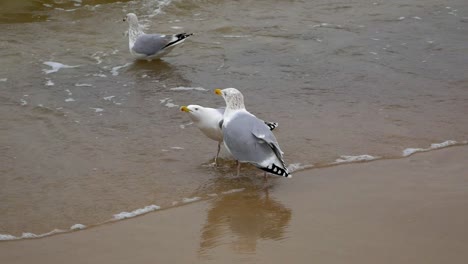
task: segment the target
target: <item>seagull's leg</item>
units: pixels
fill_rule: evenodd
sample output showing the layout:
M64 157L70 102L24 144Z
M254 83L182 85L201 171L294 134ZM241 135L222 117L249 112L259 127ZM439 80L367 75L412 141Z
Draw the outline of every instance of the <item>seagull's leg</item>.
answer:
M215 159L215 166L217 166L217 161L219 154L220 150L221 142L218 142L217 153Z
M237 177L238 177L240 173L240 169L241 163L239 161L235 161L237 162Z
M268 176L266 172L264 172L264 181L267 182L268 180Z

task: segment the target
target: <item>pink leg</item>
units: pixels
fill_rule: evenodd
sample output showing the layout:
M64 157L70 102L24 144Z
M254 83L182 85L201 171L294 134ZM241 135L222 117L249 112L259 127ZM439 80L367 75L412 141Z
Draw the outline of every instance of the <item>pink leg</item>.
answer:
M217 161L219 154L220 150L220 146L221 142L218 142L217 155L216 153L215 162L215 166L217 166Z

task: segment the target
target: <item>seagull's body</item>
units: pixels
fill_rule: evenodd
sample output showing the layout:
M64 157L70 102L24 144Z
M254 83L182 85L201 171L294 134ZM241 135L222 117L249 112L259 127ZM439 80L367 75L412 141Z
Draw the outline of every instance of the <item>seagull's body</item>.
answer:
M205 107L198 105L189 105L187 106L182 106L180 109L188 114L190 118L193 122L200 130L204 135L213 140L218 142L218 146L217 153L215 159L215 164L217 163L217 159L219 155L221 143L223 142L223 130L222 132L223 116L226 108L215 108ZM271 130L275 129L278 125L278 123L268 122L262 121L267 128Z
M127 21L129 25L128 35L129 41L129 49L131 54L137 59L148 60L157 59L167 54L177 45L183 43L186 38L193 34L180 33L182 34L165 35L159 34L148 34L144 33L139 24L137 16L132 13L128 13L124 19L124 21Z
M216 94L223 96L226 102L226 108L223 117L222 128L224 145L233 156L241 163L249 163L264 171L277 175L287 177L291 177L287 168L283 160L283 154L274 135L265 123L249 112L245 108L242 94L236 88L227 88L222 90L218 89L215 90Z

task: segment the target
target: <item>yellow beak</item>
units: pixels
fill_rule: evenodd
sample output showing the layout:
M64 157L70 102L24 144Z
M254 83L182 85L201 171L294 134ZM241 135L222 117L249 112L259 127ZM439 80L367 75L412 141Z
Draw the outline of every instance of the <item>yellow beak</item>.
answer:
M182 106L180 109L180 110L188 113L192 111L185 106Z
M220 89L216 89L214 90L215 94L216 94L221 96L222 94L222 90Z

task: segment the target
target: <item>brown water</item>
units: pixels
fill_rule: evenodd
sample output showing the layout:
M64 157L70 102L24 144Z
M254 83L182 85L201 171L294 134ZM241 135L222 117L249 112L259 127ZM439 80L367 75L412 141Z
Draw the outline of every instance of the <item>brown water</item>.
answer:
M152 204L167 207L191 197L203 197L235 189L242 189L259 201L263 200L262 181L254 176L259 172L245 165L241 178L234 177L235 169L232 161L224 158L220 168L211 167L217 144L204 137L174 105L198 104L206 106L223 106L223 100L211 92L216 87L236 87L244 93L247 109L264 119L279 122L280 126L275 133L289 163L311 165L331 163L341 155L370 155L382 157L399 157L407 147L427 147L431 144L451 140L462 142L468 139L468 4L463 1L349 1L343 2L317 1L177 1L72 1L9 1L0 2L0 213L0 234L19 235L23 232L44 233L56 228L65 229L76 223L91 225L106 221L119 212L130 211ZM161 61L134 62L128 51L128 41L124 34L128 26L121 19L128 12L137 13L149 32L192 32L196 34ZM278 222L289 220L290 212L275 201L264 208L276 212ZM47 60L77 67L46 74ZM181 87L205 87L208 91L175 91L170 88ZM273 179L271 185L288 184L286 179Z

